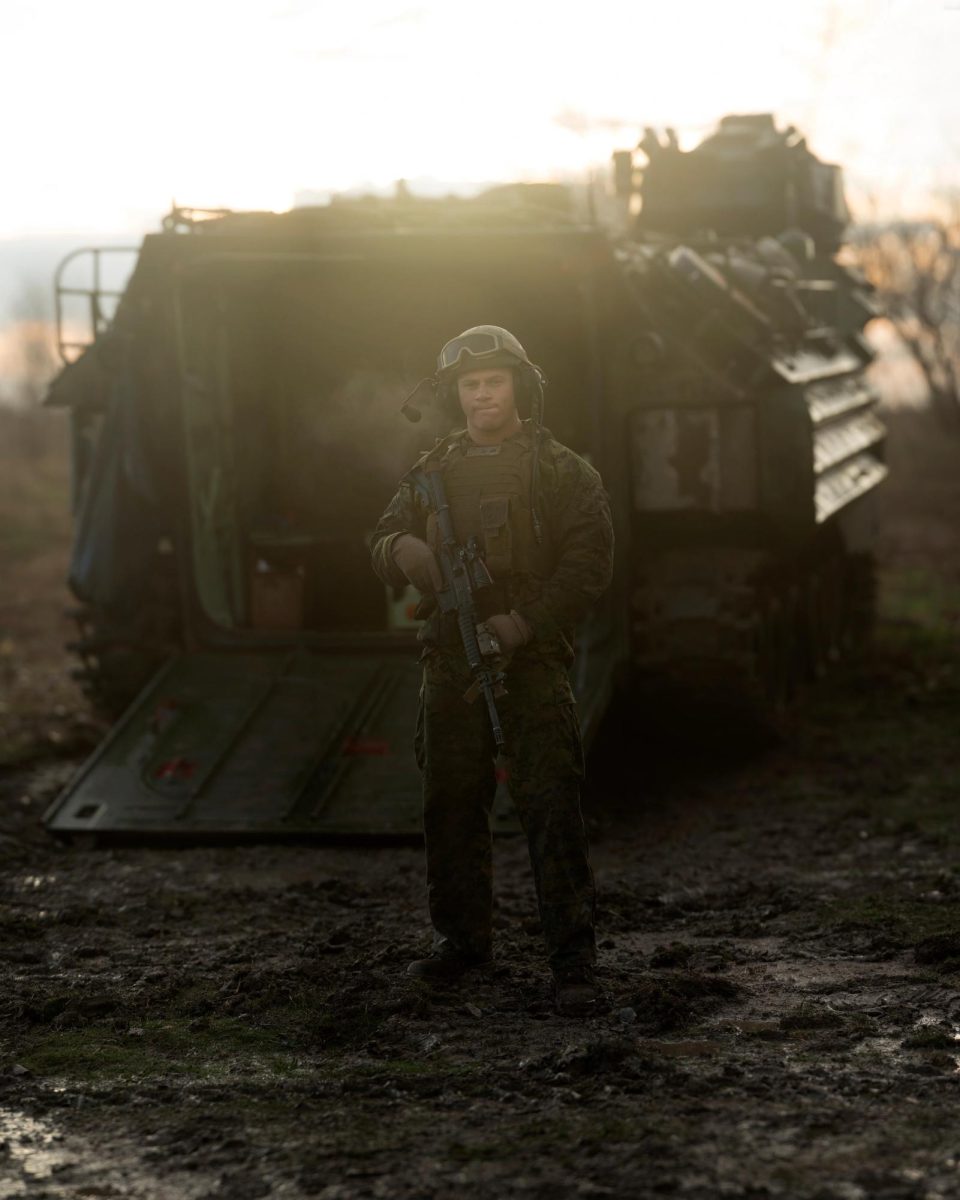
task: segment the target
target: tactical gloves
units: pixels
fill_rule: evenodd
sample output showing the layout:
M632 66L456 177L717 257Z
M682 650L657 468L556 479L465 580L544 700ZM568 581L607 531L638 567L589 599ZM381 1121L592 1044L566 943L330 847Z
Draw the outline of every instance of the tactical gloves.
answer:
M508 656L532 639L533 631L529 623L514 609L508 614L497 614L488 618L485 623L495 636L503 653Z
M391 555L398 568L415 587L423 593L438 592L442 587L443 582L441 572L433 552L426 542L410 534L401 534L394 542L391 548Z
M443 583L442 575L434 553L426 542L410 534L405 533L396 537L390 549L391 557L405 577L422 593L435 593L441 590ZM493 615L483 623L496 640L503 655L508 656L532 640L533 630L529 623L515 609L507 613Z

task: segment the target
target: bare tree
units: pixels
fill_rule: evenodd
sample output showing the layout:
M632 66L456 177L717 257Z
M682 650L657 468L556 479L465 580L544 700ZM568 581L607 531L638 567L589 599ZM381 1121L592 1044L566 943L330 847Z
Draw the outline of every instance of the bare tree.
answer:
M852 245L860 266L876 288L886 313L923 372L934 407L953 425L960 425L960 211L951 218L913 222L894 222L880 226L862 227L853 234Z
M8 410L4 422L7 437L15 444L8 447L26 458L37 459L48 451L53 423L50 414L40 409L47 388L59 366L55 348L51 302L47 288L36 280L25 279L10 309L10 321L4 333L4 351L0 384L0 404Z

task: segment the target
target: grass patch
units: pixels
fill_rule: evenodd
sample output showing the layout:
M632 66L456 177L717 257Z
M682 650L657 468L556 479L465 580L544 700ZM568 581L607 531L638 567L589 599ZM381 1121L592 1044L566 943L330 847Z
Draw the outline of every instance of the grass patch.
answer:
M885 938L901 948L915 946L934 936L953 933L960 929L960 904L927 902L891 891L885 891L832 901L821 909L819 920L821 925L837 930L864 930L882 932Z
M941 1050L958 1051L958 1043L952 1033L939 1026L924 1026L914 1031L902 1040L901 1045L903 1049L927 1051Z
M943 625L882 623L871 653L845 663L812 693L804 709L799 738L802 753L817 767L784 784L781 794L790 800L801 800L806 790L812 800L836 801L860 812L871 834L901 836L936 836L952 843L960 833L956 820L956 798L960 791L960 741L956 734L960 712L960 642L954 630Z
M931 568L910 568L890 572L885 575L880 593L879 611L882 618L889 621L912 624L935 633L947 629L955 632L960 621L960 586Z
M248 1025L236 1018L220 1018L198 1023L152 1020L135 1027L133 1032L119 1032L106 1025L89 1025L82 1029L50 1030L25 1038L17 1057L23 1065L39 1076L53 1075L76 1080L112 1079L123 1080L179 1075L208 1080L236 1073L231 1068L242 1066L243 1072L281 1078L291 1075L297 1065L282 1034Z

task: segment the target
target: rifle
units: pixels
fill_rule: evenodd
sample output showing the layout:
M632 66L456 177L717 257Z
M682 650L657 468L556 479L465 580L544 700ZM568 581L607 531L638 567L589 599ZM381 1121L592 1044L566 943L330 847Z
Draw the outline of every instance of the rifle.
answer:
M441 541L439 564L443 578L443 588L436 597L441 613L455 612L465 655L473 677L473 683L463 698L471 703L481 691L485 700L497 750L504 749L505 739L494 699L506 693L503 671L492 669L481 648L474 593L493 585L493 579L482 557L476 536L464 546L458 542L448 504L440 464L430 464L423 470L436 517ZM488 649L496 652L496 641L489 635Z

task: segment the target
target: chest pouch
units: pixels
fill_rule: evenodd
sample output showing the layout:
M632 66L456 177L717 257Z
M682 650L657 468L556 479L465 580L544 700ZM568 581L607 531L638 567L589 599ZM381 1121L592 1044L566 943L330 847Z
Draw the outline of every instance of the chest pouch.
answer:
M501 578L509 574L515 569L514 560L514 540L511 519L511 496L483 496L480 501L480 519L482 544L485 561L492 575L496 578Z
M531 456L528 441L521 439L510 439L498 446L458 448L444 465L444 483L456 536L463 545L476 536L486 564L494 580L504 580L519 574L541 574L542 549L535 543L529 506ZM435 514L429 513L426 523L426 539L436 553L439 549L439 535Z

